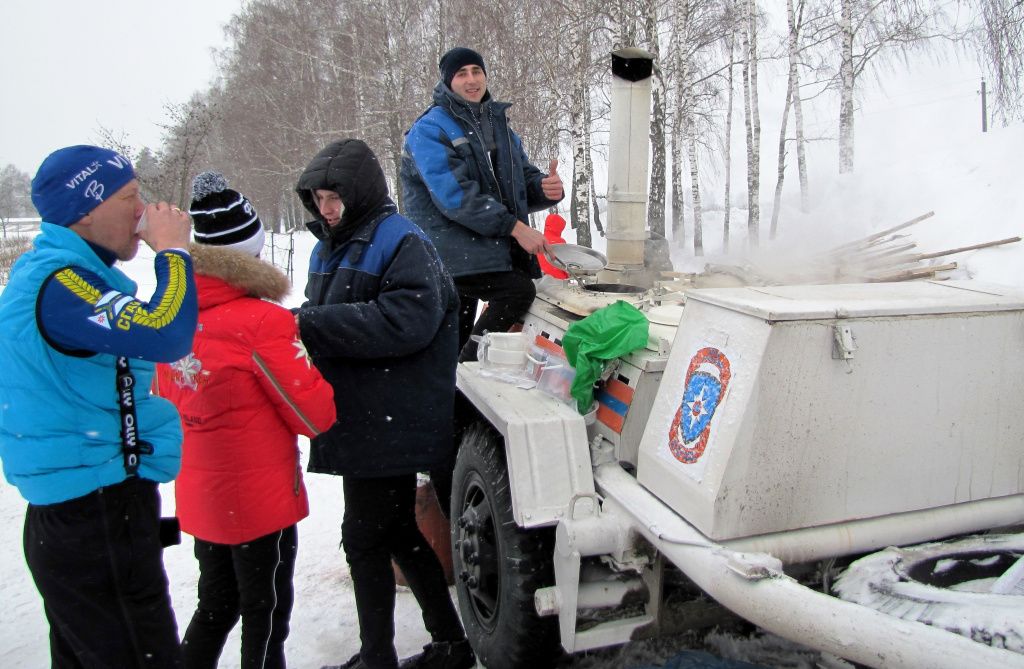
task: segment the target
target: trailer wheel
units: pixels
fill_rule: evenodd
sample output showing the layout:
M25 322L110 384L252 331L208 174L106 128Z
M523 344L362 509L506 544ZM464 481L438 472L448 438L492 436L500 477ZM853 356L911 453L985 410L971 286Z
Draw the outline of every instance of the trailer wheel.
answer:
M1024 534L975 536L954 541L924 544L906 548L889 548L857 560L837 579L834 589L841 599L864 605L887 614L936 626L991 646L1024 653L1024 596L1011 594L994 594L990 590L995 581L1024 555Z
M540 618L534 607L534 591L555 583L551 563L555 535L552 528L524 530L516 525L512 515L511 493L501 437L487 424L477 424L467 430L461 445L453 477L453 495L452 554L461 616L468 637L481 663L489 669L537 669L553 666L562 653L556 617Z

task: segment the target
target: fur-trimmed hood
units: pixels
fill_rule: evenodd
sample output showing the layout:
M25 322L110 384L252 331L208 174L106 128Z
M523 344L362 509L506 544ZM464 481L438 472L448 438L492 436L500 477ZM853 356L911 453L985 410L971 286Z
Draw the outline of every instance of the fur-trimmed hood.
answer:
M189 249L192 256L194 269L200 284L200 309L209 306L210 291L203 289L202 277L211 277L220 280L243 295L264 299L279 303L291 292L291 285L286 275L279 269L268 262L234 249L193 243ZM223 299L215 299L213 303L220 303Z

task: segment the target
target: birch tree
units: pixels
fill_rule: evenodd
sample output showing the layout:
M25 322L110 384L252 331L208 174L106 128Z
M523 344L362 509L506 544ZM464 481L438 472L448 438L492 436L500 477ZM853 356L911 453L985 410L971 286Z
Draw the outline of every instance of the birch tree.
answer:
M216 109L198 94L186 103L178 105L170 105L168 110L171 123L165 127L164 146L160 156L160 162L169 190L166 195L169 202L177 203L181 208L186 208L191 200L191 184L200 156L204 153L206 141L216 121Z
M666 95L665 74L662 67L659 35L658 6L657 0L644 0L642 8L645 20L644 29L646 49L654 56L652 78L652 102L650 128L650 145L651 159L647 213L647 225L651 232L664 238L665 234L666 166Z
M211 136L211 166L225 173L233 187L246 193L256 206L262 220L276 230L279 222L288 228L297 226L306 215L294 206L294 185L299 173L314 153L332 140L357 133L360 119L354 112L359 103L356 70L352 67L353 37L339 0L312 1L261 0L247 3L226 29L231 45L221 55L221 83L211 93L221 116ZM347 53L350 57L336 58L335 53Z
M586 12L579 11L570 25L569 38L572 54L571 68L572 72L570 122L570 139L572 150L572 172L569 211L571 225L576 231L577 243L588 247L592 247L590 207L593 191L593 171L591 157L591 119L592 57L591 49L593 20ZM577 10L585 3L574 3Z
M838 25L840 34L840 65L839 69L840 89L839 116L839 174L853 172L854 148L854 98L855 72L853 48L855 32L853 17L853 8L854 0L840 0L841 11Z
M412 0L380 0L374 3L352 3L346 9L352 21L362 27L353 37L351 59L354 63L363 108L361 114L368 122L363 139L379 152L379 158L389 178L392 193L401 208L402 196L399 177L405 132L417 116L429 103L432 89L437 77L433 60L434 48L430 38L433 32L429 25L432 19L420 3ZM429 78L419 75L425 68L435 73ZM334 59L344 59L345 53L334 53Z
M794 7L793 0L786 0L788 37L787 41L788 71L786 91L778 144L777 174L771 218L770 233L770 239L775 239L777 231L782 192L785 178L787 148L787 135L790 110L799 100L798 58L799 54L799 22Z
M807 213L809 209L809 183L807 169L806 144L806 135L804 125L801 80L799 68L793 73L793 86L794 94L792 98L792 103L794 115L794 139L797 155L798 176L800 189L800 203L802 213ZM804 0L800 0L801 12L804 5ZM799 27L795 35L799 38L800 32ZM796 22L798 26L803 22L801 20ZM799 39L796 44L799 46ZM792 0L788 0L792 4Z
M701 138L717 136L717 122L722 104L722 73L728 68L720 62L719 46L728 38L731 18L730 3L705 0L675 0L673 4L673 30L671 44L672 80L673 84L672 157L673 237L682 248L685 238L683 226L684 193L687 189L692 206L694 254L703 256L703 199L701 183L702 164L701 151L711 152L711 147ZM684 164L689 180L684 182Z
M755 0L740 0L742 4L742 14L744 21L744 27L742 31L744 111L747 157L747 195L748 213L747 226L749 247L756 248L759 244L760 207L759 202L760 174L760 121L757 89L758 53L756 4Z
M993 83L995 102L995 113L1006 122L1010 119L1024 117L1024 90L1021 83L1024 78L1024 3L1019 0L972 0L968 5L980 4L980 20L973 32L974 43L979 46L990 79Z
M724 171L723 234L723 252L728 253L730 249L730 233L732 204L731 199L732 171L732 124L734 109L734 99L735 85L734 80L736 43L736 33L735 29L729 29L727 36L727 71L726 75L727 87L727 99L724 138Z
M839 173L844 174L854 171L855 99L857 82L876 58L889 54L897 55L922 44L932 35L930 31L941 10L932 3L921 0L839 0L839 17L835 23L840 56L837 81L839 89Z
M686 50L688 40L687 31L689 21L690 3L686 0L673 0L673 27L671 45L673 64L672 69L674 80L673 95L673 110L670 147L671 169L670 179L672 212L671 221L672 238L681 248L685 241L685 202L683 193L682 174L683 153L685 141L683 128L686 122L685 97L689 76L688 60Z
M615 36L613 44L613 51L627 47L637 46L639 33L637 16L644 16L635 5L633 0L611 0L608 9L611 23L615 32Z

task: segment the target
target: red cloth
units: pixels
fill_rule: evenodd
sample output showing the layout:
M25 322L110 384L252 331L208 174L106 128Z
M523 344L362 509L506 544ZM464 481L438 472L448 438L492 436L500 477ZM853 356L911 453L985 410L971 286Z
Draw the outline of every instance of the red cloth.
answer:
M176 363L158 365L158 391L178 406L184 429L182 468L175 485L176 509L183 531L212 543L237 545L294 524L308 515L308 499L302 480L296 434L313 435L328 428L336 420L332 388L308 360L297 333L294 317L287 308L246 295L246 291L215 277L197 274L200 314L192 354Z
M561 234L566 226L566 222L564 218L557 214L548 214L545 220L544 229L544 236L549 244L553 244L566 243ZM543 272L556 278L561 279L565 279L569 276L567 272L551 264L547 259L543 253L537 255L538 261Z

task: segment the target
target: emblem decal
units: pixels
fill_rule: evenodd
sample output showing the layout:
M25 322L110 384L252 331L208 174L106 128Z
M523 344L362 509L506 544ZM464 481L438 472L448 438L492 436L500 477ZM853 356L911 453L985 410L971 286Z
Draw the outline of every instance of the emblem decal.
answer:
M669 429L669 449L677 460L685 464L695 464L704 453L710 433L711 422L716 409L725 393L731 376L730 364L725 354L716 348L709 347L698 350L689 363L683 390L683 398Z
M200 360L196 357L192 351L187 356L175 362L170 364L173 380L179 387L193 390L197 390L198 386L198 378L202 371L202 365Z
M292 343L292 346L296 348L294 359L304 359L307 365L307 368L310 368L312 364L308 352L301 339L296 338Z

